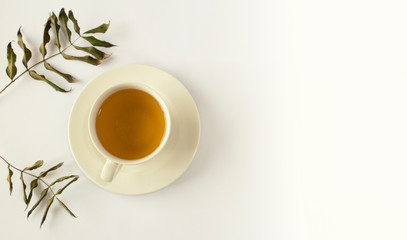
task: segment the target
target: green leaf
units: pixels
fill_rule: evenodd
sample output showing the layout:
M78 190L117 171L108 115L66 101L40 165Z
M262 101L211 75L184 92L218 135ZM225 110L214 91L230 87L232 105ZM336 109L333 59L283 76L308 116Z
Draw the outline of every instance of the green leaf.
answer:
M65 79L69 82L72 83L77 81L74 77L69 74L63 73L60 71L56 69L47 62L44 61L44 65L46 69L52 71L56 73Z
M97 59L99 60L103 60L111 56L111 54L107 54L101 51L94 47L82 47L74 45L73 45L75 49L83 51L92 55Z
M58 86L47 79L46 79L44 75L41 75L34 71L35 70L30 70L28 73L33 79L43 81L50 85L52 87L57 91L62 92L67 92L71 90L66 90Z
M112 44L108 42L100 40L92 36L84 36L82 37L94 46L104 47L107 48L115 46L115 45Z
M47 188L42 191L40 196L36 203L34 204L30 210L27 215L27 218L29 218L29 217L32 213L37 207L43 199L44 199L48 192L49 188Z
M7 181L9 182L9 186L10 196L12 193L13 187L12 178L13 172L10 167L10 165L8 165L8 174Z
M44 27L43 40L43 41L40 47L40 51L43 57L43 59L46 55L47 54L46 45L50 40L49 29L50 31L51 25L51 17L49 17Z
M24 173L22 170L20 177L21 183L22 181L23 193L23 198L26 205L29 204L28 198L26 192L26 185L24 181L23 174Z
M61 44L59 38L59 33L60 27L58 23L58 20L55 14L56 13L52 13L51 17L50 17L52 25L55 27L53 27L55 38L55 44L58 48L59 49L61 48Z
M28 208L28 204L30 202L33 195L31 194L33 194L33 190L38 186L38 178L34 179L32 182L31 180L30 187L30 191L28 195L27 200L28 202L26 208Z
M18 40L18 44L22 50L23 50L24 54L22 62L25 67L28 68L28 61L31 59L32 55L31 51L28 49L23 41L22 36L21 29L20 27L17 34Z
M41 227L45 221L49 210L54 200L55 196L54 196L49 199L48 200L46 206L46 208L44 212L42 220L40 226Z
M62 206L71 216L76 218L75 214L62 202L58 197L57 199Z
M87 31L83 34L98 33L105 33L108 29L110 25L110 21L108 24L103 24L93 29Z
M32 166L24 168L23 171L23 172L28 170L30 171L38 168L42 166L44 162L43 160L39 160L35 162Z
M8 65L6 69L7 74L10 79L13 80L17 72L17 68L15 65L16 59L16 55L12 47L11 41L7 47L7 55Z
M69 15L69 19L72 21L74 28L75 32L80 35L80 28L77 21L74 16L73 12L70 10L68 14Z
M79 179L79 176L75 175L73 179L69 182L62 188L57 191L55 195L59 195L60 194L71 184Z
M55 170L59 168L63 165L63 162L61 162L45 171L41 172L39 176L40 178L44 177L50 172Z
M68 17L65 12L64 8L63 7L60 11L59 16L59 21L62 27L67 35L69 42L71 42L71 36L72 34L69 28L68 27L67 22L68 24Z
M89 56L73 56L66 54L62 52L61 54L65 59L70 60L76 60L81 61L94 65L98 65L103 62L100 60L93 58Z

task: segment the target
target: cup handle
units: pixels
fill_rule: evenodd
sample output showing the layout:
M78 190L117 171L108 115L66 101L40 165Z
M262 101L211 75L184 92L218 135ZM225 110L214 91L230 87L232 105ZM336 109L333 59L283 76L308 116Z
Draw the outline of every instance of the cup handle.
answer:
M120 165L108 159L107 159L104 165L100 176L103 180L107 182L111 182L114 178L115 177L120 166Z

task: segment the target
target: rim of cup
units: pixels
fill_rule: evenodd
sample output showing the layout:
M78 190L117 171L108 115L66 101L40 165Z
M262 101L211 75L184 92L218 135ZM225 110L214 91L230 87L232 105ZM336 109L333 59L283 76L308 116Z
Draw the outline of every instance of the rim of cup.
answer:
M165 103L161 96L155 91L151 88L144 84L137 83L137 84L126 83L124 84L119 84L115 86L111 87L103 92L94 102L91 108L88 119L88 127L90 135L91 140L96 149L106 158L110 160L119 164L139 164L147 161L151 159L159 153L167 143L170 133L171 125L171 121L169 112L168 108ZM165 127L164 134L162 138L159 146L152 152L148 155L144 157L135 159L123 159L116 156L107 151L103 146L99 140L96 130L96 126L95 122L98 110L104 101L111 95L116 92L125 89L135 89L143 91L147 93L153 97L159 104L163 112L165 121Z

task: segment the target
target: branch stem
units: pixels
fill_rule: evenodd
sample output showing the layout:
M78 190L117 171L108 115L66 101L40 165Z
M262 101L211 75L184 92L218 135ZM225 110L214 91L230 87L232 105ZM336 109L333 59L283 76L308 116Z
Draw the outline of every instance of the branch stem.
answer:
M34 64L28 68L20 74L5 86L0 92L0 94L2 93L13 83L24 74L29 71L36 66L54 57L59 55L72 46L78 39L82 38L82 36L80 34L75 40L68 45L68 46L61 50L59 50L59 52L52 55Z
M54 196L56 195L48 183L38 176L25 171L18 168L13 165L9 162L3 157L0 154L0 158L11 167L16 170L20 172L31 176L39 180L46 185L53 194Z

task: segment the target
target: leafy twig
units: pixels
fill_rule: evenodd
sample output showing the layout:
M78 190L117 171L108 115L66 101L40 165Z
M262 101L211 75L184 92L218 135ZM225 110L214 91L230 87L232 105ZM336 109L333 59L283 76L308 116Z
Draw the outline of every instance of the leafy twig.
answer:
M22 183L23 189L24 201L26 205L26 209L28 208L32 198L32 194L34 189L39 185L38 182L39 181L45 185L46 187L42 192L40 197L34 205L32 206L27 215L27 219L37 207L40 203L47 195L50 190L52 196L48 200L46 209L44 213L43 218L41 222L41 227L44 222L54 198L56 198L61 205L71 216L76 217L73 213L57 196L61 194L69 185L78 180L79 176L77 175L72 175L61 177L55 180L50 184L43 179L50 172L56 170L64 164L62 162L37 175L29 172L43 166L43 161L41 160L38 161L31 166L26 168L22 169L16 167L5 159L4 157L0 156L0 157L7 165L9 174L8 175L7 180L9 183L9 190L11 196L13 189L13 184L12 179L13 173L12 168L16 171L20 172L20 179ZM24 175L32 176L35 179L30 182L30 192L27 198L26 186L27 186L24 180ZM56 192L53 191L52 186L57 183L62 182L71 179L70 181Z
M62 92L67 92L71 90L66 90L58 86L43 75L39 74L31 69L42 63L47 70L54 72L70 82L74 82L77 80L69 74L61 72L46 61L59 55L60 55L65 59L82 61L94 65L99 65L106 59L111 56L111 54L107 54L96 48L97 47L109 48L115 46L115 45L92 36L89 34L104 33L108 30L110 23L101 25L85 32L81 34L79 25L71 9L69 12L69 16L66 14L64 8L62 8L58 18L53 12L50 16L44 26L43 41L40 47L40 52L42 56L42 60L28 67L28 63L32 56L32 52L26 45L23 40L23 36L20 28L17 34L18 40L18 44L24 53L22 62L26 69L16 77L17 72L16 61L16 55L12 46L12 42L9 43L7 47L7 55L8 65L6 69L7 75L11 80L0 92L0 94L18 79L27 72L33 79L43 81L47 83L56 90ZM55 44L58 48L58 52L46 58L47 52L46 46L50 41L49 31L52 27L55 38ZM79 56L74 56L66 54L65 51L73 46L77 50L84 52L91 55ZM63 31L65 34L69 45L62 49L60 34L61 25ZM71 41L72 32L67 24L71 21L75 32L78 36L74 41ZM81 46L75 45L75 42L80 39L85 40L91 44L91 46Z

